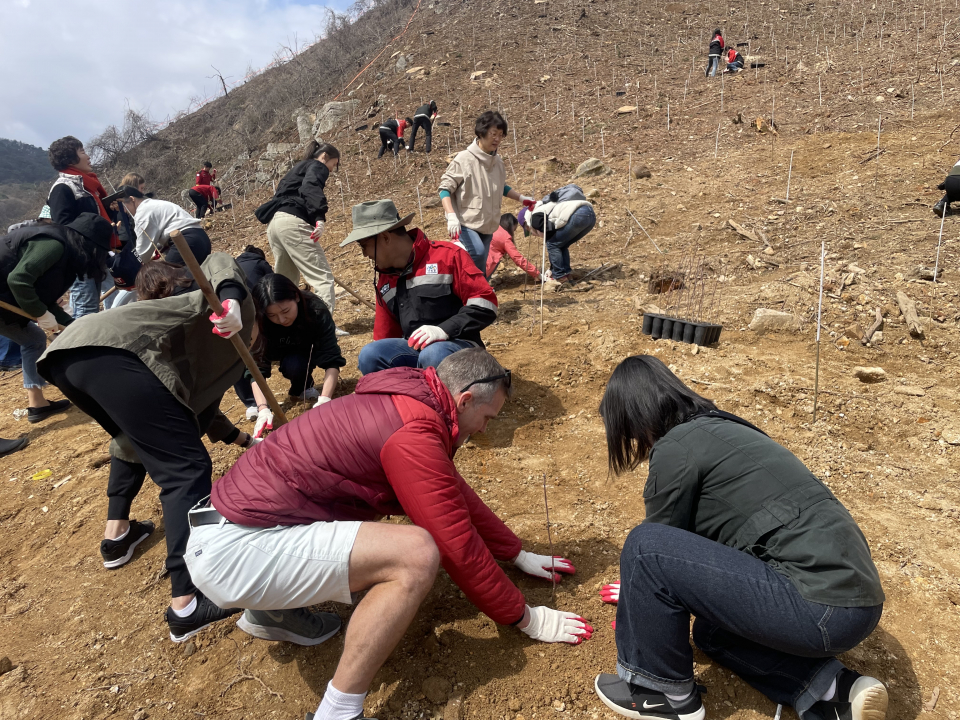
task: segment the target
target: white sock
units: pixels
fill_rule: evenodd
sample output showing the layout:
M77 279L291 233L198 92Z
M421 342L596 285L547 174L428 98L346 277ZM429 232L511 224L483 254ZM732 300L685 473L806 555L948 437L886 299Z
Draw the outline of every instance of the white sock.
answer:
M679 695L675 695L664 693L667 698L674 703L680 703L688 699L693 693L692 691L685 694Z
M115 538L112 538L111 541L116 542L122 540L129 534L130 530L130 526L128 524L128 527L126 531L119 536Z
M352 720L363 713L363 704L367 693L353 694L344 693L338 690L333 686L332 681L328 683L327 689L315 714L315 720Z
M821 696L820 701L825 701L832 700L836 694L837 690L837 680L838 679L834 678L830 686L826 692Z
M181 610L178 610L171 607L173 611L177 616L182 618L191 615L197 608L198 604L196 594L191 602L187 606Z

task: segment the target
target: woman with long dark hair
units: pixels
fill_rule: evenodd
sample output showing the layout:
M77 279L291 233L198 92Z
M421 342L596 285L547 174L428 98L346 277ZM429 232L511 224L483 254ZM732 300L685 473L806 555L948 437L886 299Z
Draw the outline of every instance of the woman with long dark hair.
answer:
M263 276L252 292L258 311L259 339L254 349L263 377L270 377L272 362L278 362L281 374L290 381L289 397L301 401L316 401L314 408L332 400L339 380L339 369L346 364L338 344L333 319L321 299L309 292L300 290L290 279L278 273ZM253 437L260 438L264 430L272 428L273 414L256 383L251 383L251 390L259 408ZM312 373L318 367L325 371L321 391L315 389Z
M306 147L301 160L281 180L272 199L257 208L255 214L262 223L268 224L267 237L275 260L274 272L285 275L296 285L299 281L300 274L332 314L335 306L335 289L333 275L319 241L324 231L328 205L324 190L329 174L339 168L340 151L332 145L313 140Z
M693 641L702 651L778 704L791 705L802 719L883 720L887 704L887 691L879 681L846 668L836 656L857 646L874 630L881 616L884 594L866 539L846 509L795 455L745 420L724 412L686 386L658 359L641 355L625 359L610 377L600 408L606 431L610 470L618 475L649 461L649 473L643 493L647 517L629 534L620 557L621 581L600 592L607 602L617 602L617 675L600 674L594 689L608 707L630 718L701 720L705 715L700 696L704 689L695 684L689 618L694 615Z
M58 301L79 277L88 277L98 286L107 275L106 267L113 229L108 221L95 213L82 213L67 225L50 224L26 226L0 238L0 300L17 307L36 318L36 322L5 309L0 309L0 334L21 346L23 381L28 397L28 421L34 423L39 422L52 414L66 410L70 404L69 400L49 401L43 395L44 379L37 373L37 362L46 348L46 331L53 332L60 326L68 326L74 319L59 306Z

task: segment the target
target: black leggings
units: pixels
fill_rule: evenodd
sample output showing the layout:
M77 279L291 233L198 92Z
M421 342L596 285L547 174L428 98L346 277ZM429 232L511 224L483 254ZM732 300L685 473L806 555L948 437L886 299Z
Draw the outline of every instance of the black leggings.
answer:
M203 263L212 251L211 241L206 231L201 228L195 227L189 227L181 231L182 235L199 263ZM170 245L164 252L164 260L170 263L177 264L181 266L186 265L178 249L171 241Z
M403 143L394 131L381 127L379 130L379 135L382 143L378 155L378 159L382 156L388 147L392 148L395 156L398 156L400 147Z
M107 492L109 499L109 519L128 519L130 504L142 486L147 471L159 488L168 549L166 565L171 577L172 597L184 596L196 590L183 559L189 533L187 513L192 506L211 493L212 462L201 439L200 427L210 421L206 410L199 418L176 398L134 353L109 347L83 347L54 353L47 362L47 376L79 409L94 419L113 437L125 433L144 464L130 463L112 457Z
M409 147L411 151L413 150L418 130L421 126L424 130L426 138L425 143L425 152L430 153L432 146L432 124L429 118L417 116L413 118L412 132Z
M206 195L194 189L190 189L187 194L195 204L196 208L196 218L200 219L204 217L209 205Z

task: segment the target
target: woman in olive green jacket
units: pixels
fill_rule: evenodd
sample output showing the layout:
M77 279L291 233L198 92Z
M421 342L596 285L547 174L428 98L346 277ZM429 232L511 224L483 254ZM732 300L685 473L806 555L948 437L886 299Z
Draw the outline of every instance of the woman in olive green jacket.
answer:
M107 567L118 567L130 560L137 544L152 533L153 523L128 521L130 505L144 479L143 468L160 488L168 552L166 565L170 573L173 598L166 614L172 641L181 642L213 622L235 612L218 608L196 591L182 558L189 534L188 510L211 491L212 463L200 437L217 415L222 394L242 376L244 365L230 342L225 339L236 333L249 345L255 316L254 303L247 291L243 272L230 255L213 252L201 266L223 305L214 314L199 290L160 299L139 301L104 313L86 316L65 330L38 362L39 372L114 437L109 484L108 536L100 547ZM134 453L124 459L123 446L132 446Z
M714 661L729 668L776 703L792 706L803 720L883 720L888 696L881 682L845 668L835 656L854 648L872 632L881 617L884 594L866 539L846 509L797 457L746 421L723 411L685 386L661 361L646 355L624 360L612 374L599 409L605 425L611 471L622 473L649 459L649 473L643 493L647 517L629 534L621 555L621 582L603 587L602 599L617 603L617 675L600 674L594 683L597 694L612 709L631 718L703 719L705 713L693 675L693 656L689 641L691 615L696 616L692 640Z

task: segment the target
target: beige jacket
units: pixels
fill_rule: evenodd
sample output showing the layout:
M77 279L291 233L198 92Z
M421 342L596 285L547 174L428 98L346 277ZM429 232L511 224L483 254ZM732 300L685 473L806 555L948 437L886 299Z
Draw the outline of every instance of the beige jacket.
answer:
M439 189L450 193L453 206L462 226L483 234L492 234L499 226L503 193L506 183L506 172L501 156L484 153L475 140L468 148L457 154L442 176Z

